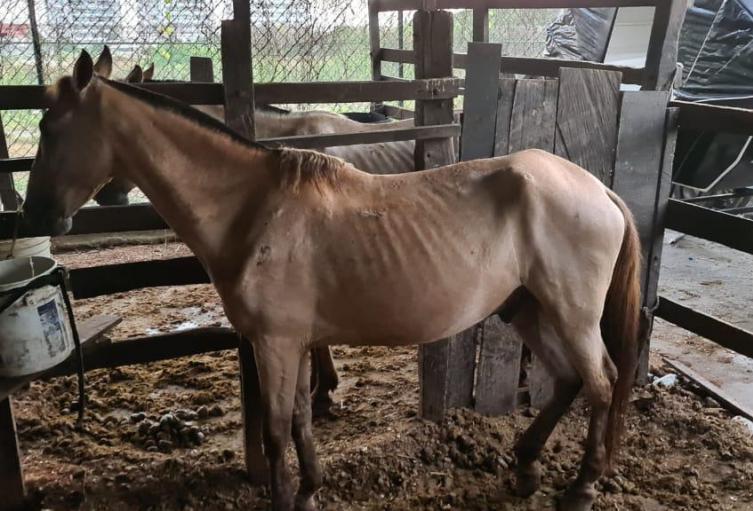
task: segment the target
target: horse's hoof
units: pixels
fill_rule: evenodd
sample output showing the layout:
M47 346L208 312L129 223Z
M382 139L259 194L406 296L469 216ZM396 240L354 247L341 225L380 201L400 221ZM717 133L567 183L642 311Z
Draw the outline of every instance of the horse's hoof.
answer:
M314 496L307 497L303 497L299 495L296 498L295 511L317 511L318 508L316 504Z
M591 492L573 492L568 490L558 501L557 506L557 511L591 511L595 497L595 495Z
M316 396L314 400L312 400L312 416L315 418L329 418L333 417L333 412L332 414L331 408L333 404L333 400L328 396L324 397Z
M516 483L515 492L517 496L525 498L529 497L535 493L539 489L541 477L539 466L534 465L523 469L519 469L516 474Z

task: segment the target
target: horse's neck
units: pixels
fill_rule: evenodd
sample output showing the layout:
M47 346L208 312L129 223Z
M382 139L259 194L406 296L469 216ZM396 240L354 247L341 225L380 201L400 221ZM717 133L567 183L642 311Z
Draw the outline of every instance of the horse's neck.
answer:
M135 99L120 95L115 102L119 122L114 123L115 155L122 176L134 182L147 196L157 211L189 247L205 262L220 255L222 245L238 216L251 214L249 207L262 202L262 197L272 185L271 168L277 157L268 151L246 147L174 113L156 109Z

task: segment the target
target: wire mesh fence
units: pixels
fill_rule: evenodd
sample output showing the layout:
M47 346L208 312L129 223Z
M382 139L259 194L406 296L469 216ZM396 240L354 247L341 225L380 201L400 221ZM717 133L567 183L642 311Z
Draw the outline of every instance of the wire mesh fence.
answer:
M213 58L216 76L221 76L220 45L220 20L232 17L232 0L3 0L0 4L0 85L49 83L69 72L82 47L96 56L107 43L113 52L113 78L123 78L136 65L155 64L155 79L189 79L189 60L192 55ZM276 81L367 80L371 78L368 31L367 0L251 0L254 79L260 82ZM549 10L492 10L490 14L490 41L503 43L505 54L519 56L540 56L544 47L546 26L557 13ZM16 157L33 155L36 149L39 111L7 111L2 114L10 155ZM401 23L399 13L382 13L379 20L383 47L412 49L412 12L405 11ZM464 52L472 33L471 11L454 11L456 51ZM384 63L384 73L394 76L413 77L413 66ZM347 105L350 110L366 108L367 104Z

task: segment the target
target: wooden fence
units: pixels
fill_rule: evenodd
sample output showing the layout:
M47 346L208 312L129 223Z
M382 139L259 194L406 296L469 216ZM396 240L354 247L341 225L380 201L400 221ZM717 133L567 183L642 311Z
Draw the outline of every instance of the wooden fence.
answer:
M646 62L643 68L610 65L597 62L537 58L503 57L499 60L499 70L508 73L535 76L558 77L561 66L616 71L621 72L623 83L639 85L648 90L669 90L675 74L679 33L687 6L686 0L369 0L369 25L372 77L373 81L392 80L399 78L382 74L382 61L411 65L415 63L414 50L381 47L380 35L379 12L406 11L421 9L472 9L473 21L472 41L488 43L489 9L529 9L595 7L655 7L654 18L650 35ZM455 52L452 64L454 68L465 69L469 66L468 55ZM400 116L407 115L402 109L385 105L384 110L391 115Z

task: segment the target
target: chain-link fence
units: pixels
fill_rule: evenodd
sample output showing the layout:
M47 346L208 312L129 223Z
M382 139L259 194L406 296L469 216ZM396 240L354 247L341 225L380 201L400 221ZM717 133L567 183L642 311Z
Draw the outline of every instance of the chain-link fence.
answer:
M216 78L221 76L220 45L220 21L232 17L232 0L3 0L0 4L0 85L49 83L70 71L80 49L85 48L95 57L106 43L112 49L114 64L113 77L122 78L136 65L154 63L156 79L189 79L189 57L205 56L213 58ZM254 80L261 82L275 81L366 80L371 78L369 56L367 0L251 0ZM549 10L492 10L490 14L490 41L503 43L506 55L539 56L544 49L544 29L557 13ZM34 155L39 111L10 111L2 113L10 154L15 157ZM382 46L412 49L412 12L405 11L400 22L398 13L381 13L380 18ZM455 50L464 52L472 33L471 11L455 11ZM413 66L384 63L384 74L413 78ZM364 105L347 105L348 109L366 108Z

